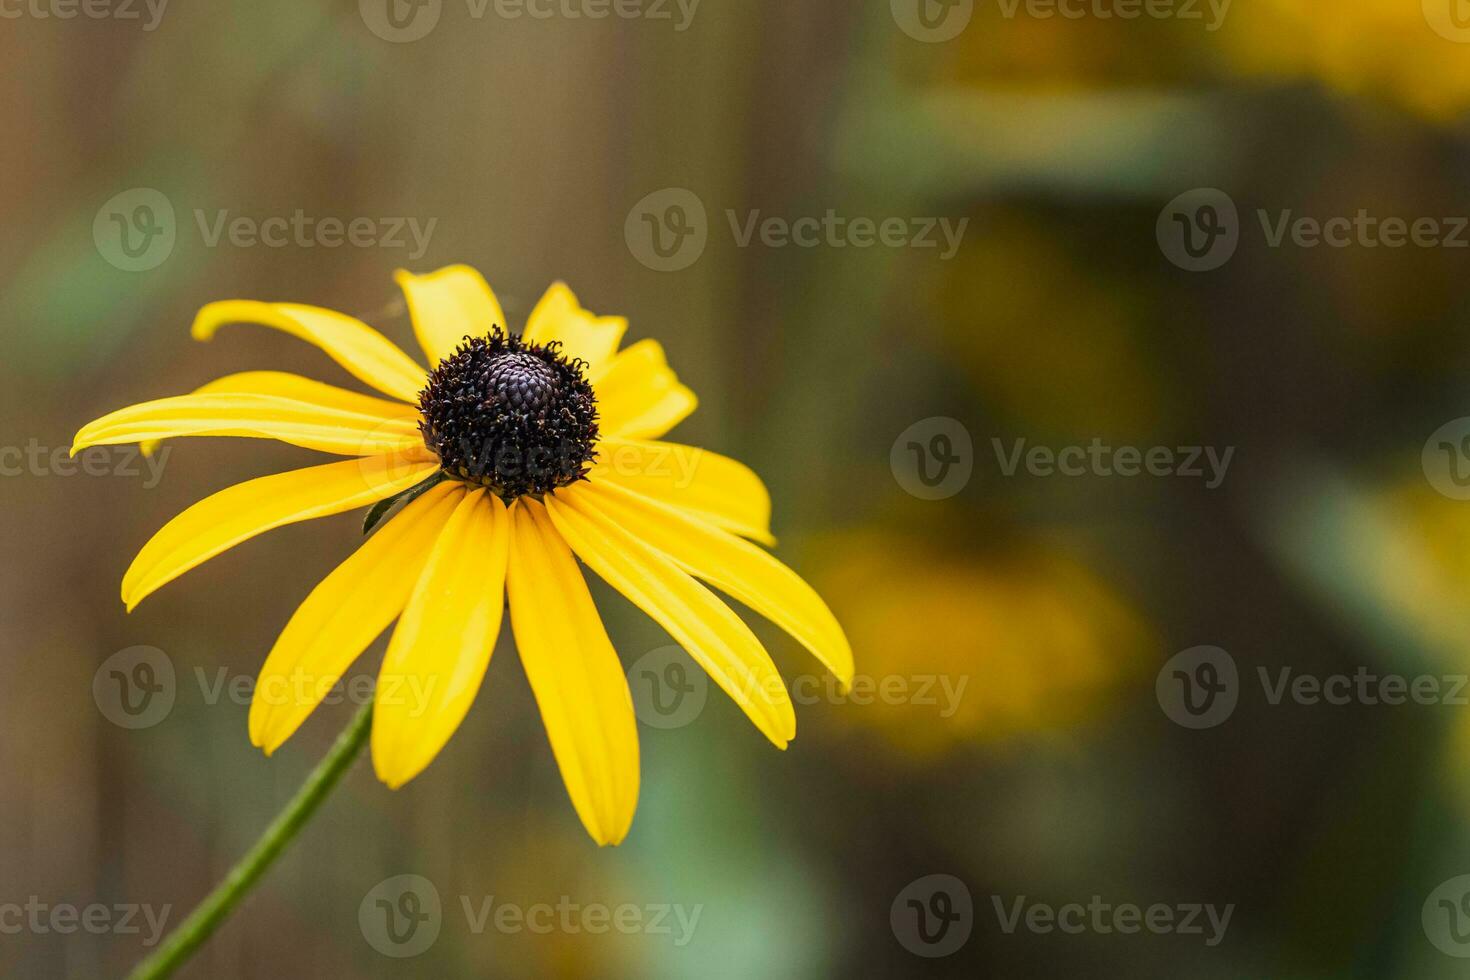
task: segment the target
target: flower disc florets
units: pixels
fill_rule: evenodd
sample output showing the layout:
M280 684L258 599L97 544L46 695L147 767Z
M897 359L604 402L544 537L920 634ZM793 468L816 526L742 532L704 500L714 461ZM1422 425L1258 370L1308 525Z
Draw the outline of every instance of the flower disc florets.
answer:
M488 338L468 338L430 373L428 385L420 392L421 430L427 447L438 456L446 475L487 487L509 500L527 493L543 494L583 479L594 456L599 431L593 389L584 376L585 362L561 356L558 343L529 344L496 328Z

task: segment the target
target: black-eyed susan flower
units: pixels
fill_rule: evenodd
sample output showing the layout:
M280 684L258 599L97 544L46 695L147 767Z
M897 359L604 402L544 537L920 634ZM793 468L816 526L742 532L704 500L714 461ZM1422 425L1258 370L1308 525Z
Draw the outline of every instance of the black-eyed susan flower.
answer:
M769 740L781 748L794 736L795 718L786 689L763 645L711 586L774 621L846 683L854 671L849 643L826 605L801 578L752 541L771 546L769 495L759 478L738 462L702 449L660 440L697 406L653 339L620 348L627 321L593 314L561 283L548 289L519 335L507 332L499 302L477 271L455 265L426 275L398 274L428 371L368 325L338 312L296 304L224 300L203 308L192 334L205 341L228 322L252 322L282 330L315 345L386 399L270 370L230 375L191 393L126 407L82 428L72 449L197 435L269 438L350 458L251 480L207 497L172 520L147 543L124 575L121 595L128 608L195 566L266 530L360 508L397 509L301 603L265 660L249 715L249 737L269 755L286 741L358 656L396 620L378 677L370 738L375 772L394 789L415 777L436 757L465 717L485 674L507 604L515 641L572 803L598 844L619 843L630 827L639 787L638 739L629 687L577 562L577 558L656 620L736 702Z

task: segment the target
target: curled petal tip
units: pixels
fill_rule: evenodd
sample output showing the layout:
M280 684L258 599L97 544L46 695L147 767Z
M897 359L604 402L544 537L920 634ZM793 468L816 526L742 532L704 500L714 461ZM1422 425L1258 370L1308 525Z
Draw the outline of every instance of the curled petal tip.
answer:
M221 310L236 301L217 301L207 304L198 311L191 325L190 332L192 338L198 341L210 341L220 325L227 321L221 314Z

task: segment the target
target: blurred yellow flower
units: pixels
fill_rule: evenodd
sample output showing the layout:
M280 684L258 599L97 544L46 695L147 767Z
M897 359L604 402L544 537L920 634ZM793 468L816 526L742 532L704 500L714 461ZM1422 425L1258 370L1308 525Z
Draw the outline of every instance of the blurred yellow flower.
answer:
M1033 545L984 560L951 555L904 538L856 532L823 545L824 562L816 575L854 640L864 651L864 672L854 680L854 693L867 687L869 704L841 715L850 724L872 727L899 748L924 757L964 742L1056 733L1069 729L1104 711L1121 687L1158 659L1157 644L1140 614L1092 570L1071 557ZM884 696L885 683L895 696Z
M1470 49L1462 43L1470 40L1470 24L1458 25L1453 17L1462 0L1355 0L1351 3L1325 4L1317 0L1256 0L1249 4L1239 4L1217 36L1235 69L1248 73L1285 78L1313 77L1348 95L1385 98L1428 117L1447 119L1461 114L1470 104Z

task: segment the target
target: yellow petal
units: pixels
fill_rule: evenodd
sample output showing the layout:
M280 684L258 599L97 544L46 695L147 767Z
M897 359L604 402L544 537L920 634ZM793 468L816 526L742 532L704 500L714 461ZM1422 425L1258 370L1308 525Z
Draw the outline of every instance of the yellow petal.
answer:
M464 492L463 484L450 480L430 488L371 536L314 589L289 620L261 669L249 713L249 738L269 755L291 736L361 652L401 613L435 542Z
M465 717L478 691L492 653L501 622L505 599L504 584L511 529L505 509L498 496L478 489L466 494L439 535L393 634L379 674L371 739L374 766L379 778L395 790L422 771L441 750Z
M123 577L121 595L130 611L147 595L205 561L254 536L277 527L366 506L416 485L438 468L436 463L404 463L399 457L383 456L334 462L259 478L225 489L193 505L169 522L144 546Z
M713 678L731 696L753 722L777 746L784 749L795 732L795 718L787 690L768 654L747 626L726 604L667 558L588 505L576 486L547 497L547 508L558 530L581 560L658 622Z
M845 634L825 602L800 576L762 549L668 505L607 482L580 485L575 489L581 505L602 511L606 518L667 556L687 572L711 584L767 618L793 636L846 685L851 683L854 671L852 651Z
M213 393L178 396L141 403L115 411L84 426L76 435L71 455L89 446L147 442L183 436L232 436L276 439L296 446L344 455L368 456L389 453L411 454L422 450L422 440L413 417L388 418L355 413L270 395L227 393Z
M619 317L599 317L581 307L574 293L561 281L550 287L529 316L523 338L526 342L544 344L554 341L562 343L564 354L570 358L580 358L587 363L589 372L596 373L616 351L627 326L626 318Z
M192 394L251 394L281 397L326 408L389 419L398 418L416 419L419 415L416 407L363 394L289 373L276 371L247 371L224 376L197 388ZM160 440L148 440L140 444L143 454L150 457L157 448Z
M582 575L567 546L538 502L524 497L510 510L514 531L507 582L511 617L517 646L569 796L588 833L600 845L621 843L630 826L638 799L639 761L636 719L625 676Z
M771 546L776 543L770 532L771 502L769 492L756 474L739 462L701 448L665 442L604 438L598 445L599 456L589 475L593 481L609 481L693 514L721 528Z
M628 438L656 438L665 434L695 410L698 400L692 391L680 383L668 365L661 344L647 338L632 345L607 362L605 368L593 374L592 379L597 397L601 431L608 436Z
M316 586L287 623L260 672L250 710L250 741L272 755L296 731L362 651L402 612L436 538L464 492L462 483L446 482L429 489L391 520Z
M236 300L209 303L197 315L191 331L196 340L210 340L223 323L252 322L282 330L320 348L358 379L402 401L415 403L419 391L426 385L426 372L387 338L360 321L335 311L305 305Z
M495 325L508 330L504 314L496 297L480 273L467 265L452 265L422 276L398 269L394 278L404 291L417 337L432 367L452 353L465 336L487 337Z

